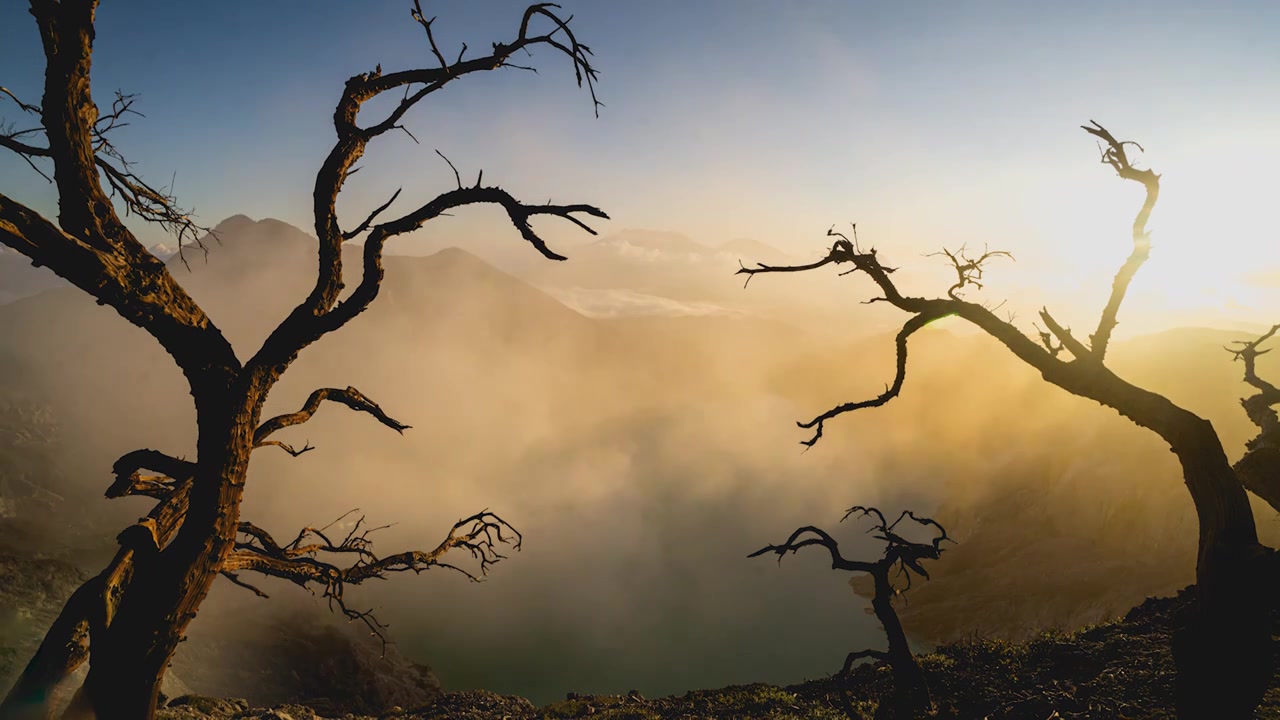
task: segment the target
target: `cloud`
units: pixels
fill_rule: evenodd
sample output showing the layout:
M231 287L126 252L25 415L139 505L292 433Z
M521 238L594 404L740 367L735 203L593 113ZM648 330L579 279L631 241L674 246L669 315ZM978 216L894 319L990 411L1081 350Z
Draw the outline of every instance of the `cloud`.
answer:
M743 312L706 302L683 302L667 298L628 290L614 289L546 288L545 291L567 306L586 316L596 318L611 318L633 316L742 316Z

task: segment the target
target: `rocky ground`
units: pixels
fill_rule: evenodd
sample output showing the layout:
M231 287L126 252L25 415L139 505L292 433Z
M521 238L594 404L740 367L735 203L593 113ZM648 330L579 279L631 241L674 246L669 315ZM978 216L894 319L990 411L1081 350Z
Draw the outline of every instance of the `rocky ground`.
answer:
M1120 620L1070 633L1044 633L1021 644L975 637L939 647L921 659L937 705L931 717L952 720L1154 720L1172 717L1172 659L1168 648L1171 618L1180 598L1160 598L1147 600ZM830 719L845 718L832 680L821 680L784 688L757 684L691 692L681 696L647 699L635 694L624 696L576 696L538 709L526 699L478 691L444 693L427 706L390 709L376 716L328 715L312 707L293 705L250 709L247 702L184 696L171 701L159 716L167 720L246 719L308 720L330 717L389 720L430 720L590 718L617 720L653 720L711 718ZM869 719L891 686L887 668L870 664L857 667L846 687L856 711ZM1280 718L1280 686L1272 688L1258 714L1259 719Z
M206 693L243 695L260 705L301 701L327 716L341 716L344 712L375 713L394 705L415 706L428 702L440 692L438 682L431 670L402 656L393 646L386 647L347 623L340 622L324 608L281 601L250 613L238 605L211 607L181 646L161 690L170 697L188 696L194 690ZM0 694L5 693L38 645L66 599L87 577L83 569L60 559L13 555L0 543ZM54 706L60 707L70 700L70 691L82 681L88 668L82 665L55 694ZM0 521L0 534L7 527Z

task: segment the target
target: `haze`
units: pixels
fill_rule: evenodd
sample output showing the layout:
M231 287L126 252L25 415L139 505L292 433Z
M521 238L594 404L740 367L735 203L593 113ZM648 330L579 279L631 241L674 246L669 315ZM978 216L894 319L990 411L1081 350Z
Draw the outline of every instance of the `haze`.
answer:
M1190 582L1195 517L1168 452L1114 414L1045 386L993 344L945 321L921 335L902 402L832 423L823 446L802 455L795 421L880 390L892 375L892 308L860 305L873 291L855 276L733 278L738 261L819 258L828 226L857 221L860 238L901 269L900 286L924 295L944 293L954 272L928 252L965 245L1012 251L1017 262L992 262L981 297L1030 322L1042 304L1082 326L1094 317L1125 254L1138 191L1109 176L1078 124L1093 117L1144 142L1143 164L1164 173L1153 257L1131 289L1120 324L1116 368L1212 419L1233 452L1251 432L1234 399L1245 391L1222 344L1279 319L1280 245L1269 211L1270 169L1280 163L1280 95L1280 59L1273 50L1280 8L1270 3L1088 3L1053 8L1013 2L789 5L729 2L579 3L567 8L602 69L600 119L553 57L536 58L541 74L493 73L452 87L405 122L408 134L374 147L339 208L354 219L403 186L403 198L426 199L454 183L440 150L470 179L480 170L520 197L594 203L612 214L598 240L549 222L538 227L568 263L541 260L496 212L468 209L394 245L383 296L349 328L309 349L273 394L267 412L293 410L313 387L355 385L413 428L403 436L335 409L289 439L318 447L301 458L259 452L252 467L245 516L282 534L356 508L380 525L379 550L435 544L455 519L489 506L525 533L526 545L481 586L438 571L351 591L389 620L401 651L434 667L448 688L481 687L546 701L570 691L663 693L752 681L790 682L831 672L834 658L877 637L860 599L815 556L777 565L744 556L808 522L833 527L846 506L872 503L947 514L960 546L922 593L915 629L922 644L976 630L1016 635L1038 625L1092 622ZM357 72L421 62L427 50L403 3L188 3L110 2L99 11L95 88L139 93L142 113L118 140L148 178L176 177L177 194L225 237L177 273L245 356L308 289L316 265L309 227L312 177L332 140L332 106L344 79ZM39 271L0 263L0 326L7 391L31 394L58 409L72 488L94 525L112 529L142 506L98 500L113 459L136 446L192 453L194 418L180 373L140 331ZM0 7L0 82L22 97L39 98L42 50L19 3ZM438 37L454 50L508 35L523 3L438 3ZM20 161L0 164L0 183L37 210L56 216L52 191ZM260 602L220 583L211 612L259 612ZM269 586L270 603L311 602L300 589ZM1042 569L1069 557L1076 564L1051 583ZM109 533L76 550L90 556L112 548ZM133 224L146 244L170 242L149 225ZM1037 532L1047 522L1062 523L1052 542ZM223 628L197 618L192 637Z

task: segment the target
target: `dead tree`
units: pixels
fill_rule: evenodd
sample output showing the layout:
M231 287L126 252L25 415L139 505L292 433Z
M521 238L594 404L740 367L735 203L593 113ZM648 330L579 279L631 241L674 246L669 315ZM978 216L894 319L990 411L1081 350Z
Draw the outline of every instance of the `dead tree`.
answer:
M1158 198L1161 176L1131 164L1130 151L1143 149L1132 141L1120 141L1095 121L1082 128L1100 142L1102 164L1145 189L1145 199L1132 224L1133 250L1118 272L1094 332L1086 339L1079 338L1044 308L1039 314L1044 325L1034 340L985 305L962 299L956 291L978 279L983 260L972 261L960 253L949 256L960 280L943 298L905 295L892 280L893 268L882 263L874 249L863 250L856 240L829 229L828 236L836 239L823 259L806 265L742 267L740 274L802 272L844 263L869 277L880 293L868 302L885 302L909 315L896 336L897 370L892 384L878 397L842 404L798 425L813 432L803 443L811 447L822 437L827 423L845 413L886 404L901 393L906 377L908 342L912 335L935 320L953 316L964 319L1002 344L1018 358L1041 373L1043 379L1075 395L1094 400L1159 435L1178 458L1199 519L1196 604L1182 620L1173 645L1178 668L1177 703L1180 718L1251 718L1271 678L1273 649L1269 619L1275 587L1275 552L1259 543L1245 486L1280 510L1280 451L1275 443L1275 414L1269 409L1280 397L1280 391L1258 379L1251 369L1258 345L1246 343L1237 353L1247 366L1246 379L1261 391L1244 405L1263 432L1233 469L1212 423L1166 398L1124 380L1105 365L1105 357L1129 283L1147 259L1152 245L1146 225Z
M839 674L842 680L848 676L857 661L870 658L888 664L894 679L894 688L890 703L881 705L876 717L918 718L932 703L926 678L910 649L906 636L893 604L895 600L910 588L912 573L928 579L928 573L920 563L924 560L936 560L941 556L943 542L953 542L942 525L929 518L919 517L906 510L890 525L878 508L855 506L847 511L840 522L857 513L861 517L874 517L876 523L867 532L877 532L876 538L886 543L883 556L874 562L850 560L843 557L835 539L822 529L812 526L800 527L781 545L769 545L747 556L756 557L769 553L777 554L779 563L788 552L793 553L804 547L817 546L825 548L831 556L832 569L870 574L874 582L873 611L886 632L887 651L869 649L849 653ZM893 530L907 518L921 526L934 528L937 534L929 543L909 541ZM896 577L904 578L905 584L901 588L893 583ZM844 705L852 718L852 707L846 697Z
M1280 400L1280 389L1257 374L1256 361L1258 357L1271 351L1261 347L1280 330L1280 325L1276 325L1259 337L1251 341L1236 341L1237 348L1226 348L1244 367L1244 381L1258 392L1240 401L1248 417L1259 429L1259 434L1246 444L1247 453L1233 466L1244 487L1280 511L1280 419L1274 407Z
M0 101L11 101L32 126L5 125L0 144L57 187L58 217L52 221L8 195L0 194L0 242L51 270L154 337L183 372L194 400L198 431L196 459L186 460L152 449L128 453L116 463L109 496L148 495L160 501L148 516L120 534L120 552L110 566L74 594L19 682L0 707L0 718L42 716L51 688L87 657L91 665L76 706L103 718L146 718L154 715L160 681L185 630L218 575L251 570L320 586L330 599L341 604L343 587L383 573L450 566L441 559L450 548L478 553L482 570L499 558L492 543L518 537L497 517L484 512L460 524L436 550L375 558L362 534L334 543L306 530L295 543L281 545L239 517L247 466L254 450L274 446L296 455L303 453L273 436L278 430L307 421L325 401L343 404L400 432L407 428L355 389L323 389L313 393L299 412L262 421L261 411L271 389L303 349L352 320L378 296L383 277L383 252L387 242L461 206L490 203L502 208L521 237L547 258L561 261L530 224L538 216L560 217L593 232L578 216L608 217L590 205L527 204L480 177L465 187L455 169L456 187L385 220L400 192L357 223L339 222L336 201L372 141L400 129L408 111L464 75L503 68L532 69L512 62L513 56L543 47L569 59L580 86L586 84L596 105L591 53L549 3L529 6L522 15L512 41L493 43L491 52L467 59L465 44L453 60L447 59L417 1L409 14L424 32L424 66L384 73L380 67L347 79L333 116L336 140L316 175L313 194L319 268L313 289L244 363L212 320L122 221L117 208L171 231L189 252L205 232L166 190L145 183L112 140L133 113L133 97L117 93L109 112L101 112L90 94L90 72L97 0L29 0L46 58L43 99L35 105L0 87ZM363 238L362 275L352 293L339 300L344 285L343 244ZM380 118L359 118L363 105L374 99L390 99L389 112ZM315 554L346 553L355 563L345 568L315 559Z

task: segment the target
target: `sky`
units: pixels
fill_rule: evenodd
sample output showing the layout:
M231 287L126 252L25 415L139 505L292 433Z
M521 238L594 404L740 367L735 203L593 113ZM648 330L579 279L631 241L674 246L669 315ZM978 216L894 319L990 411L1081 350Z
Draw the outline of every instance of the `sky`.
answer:
M567 2L564 11L601 68L599 119L563 57L542 50L530 59L538 74L509 69L467 78L415 110L405 123L421 144L397 133L375 144L339 206L351 225L402 185L402 208L451 187L453 175L433 150L446 154L468 178L478 170L524 199L595 203L613 215L601 231L638 227L680 231L709 244L749 236L798 254L822 253L828 226L857 221L861 236L896 264L923 265L942 274L921 292L944 290L945 268L921 254L966 243L1011 250L1018 264L998 269L998 300L1031 317L1041 302L1069 304L1064 313L1094 313L1129 248L1128 227L1142 194L1098 164L1096 147L1077 126L1092 118L1148 149L1142 161L1165 175L1161 202L1151 222L1157 249L1134 288L1138 307L1122 332L1174 323L1269 322L1267 308L1280 298L1280 246L1268 214L1271 183L1265 172L1280 160L1280 55L1274 52L1280 7L1272 3L1133 2L1129 3L916 2L910 3L729 1ZM168 3L156 0L106 0L99 10L93 82L100 104L116 89L138 94L142 117L120 132L118 143L146 176L162 184L174 177L179 196L209 226L232 214L278 218L307 229L313 175L333 141L332 110L345 78L380 64L386 71L435 63L405 1ZM467 42L474 53L515 35L523 2L427 2L446 54ZM17 1L0 5L0 82L27 100L38 101L43 60L34 23ZM16 157L0 158L0 189L48 212L52 191ZM475 209L423 232L456 235L510 231L492 209ZM573 227L547 227L549 238L577 238ZM10 103L0 117L21 121ZM392 250L413 253L413 238ZM164 239L147 227L144 241Z

